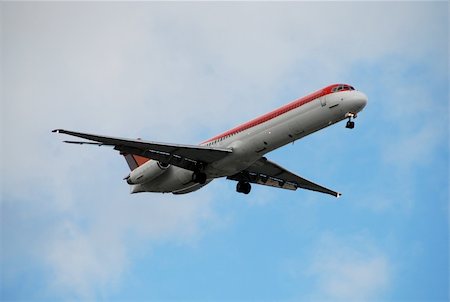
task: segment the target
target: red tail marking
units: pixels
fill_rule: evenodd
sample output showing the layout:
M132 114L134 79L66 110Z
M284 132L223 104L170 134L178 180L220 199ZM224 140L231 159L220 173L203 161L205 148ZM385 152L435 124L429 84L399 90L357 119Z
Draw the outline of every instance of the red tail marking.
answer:
M149 161L149 158L147 158L140 156L136 155L132 155L136 162L138 166L140 166L144 164L148 161Z

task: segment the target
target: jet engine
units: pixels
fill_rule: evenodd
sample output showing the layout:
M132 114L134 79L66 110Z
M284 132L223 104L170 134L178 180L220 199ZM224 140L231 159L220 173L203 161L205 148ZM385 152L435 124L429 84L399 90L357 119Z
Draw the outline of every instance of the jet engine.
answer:
M125 178L128 184L132 185L137 184L147 183L147 182L151 181L165 172L170 166L169 164L165 164L154 160L151 160L146 163L138 167L134 170Z

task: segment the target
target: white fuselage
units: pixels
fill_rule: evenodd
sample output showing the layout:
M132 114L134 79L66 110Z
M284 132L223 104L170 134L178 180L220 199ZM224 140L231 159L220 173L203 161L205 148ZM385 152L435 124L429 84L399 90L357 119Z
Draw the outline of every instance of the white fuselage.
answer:
M367 97L361 92L354 90L347 90L314 97L303 102L293 102L260 118L233 129L203 143L201 145L232 149L232 154L221 160L207 166L204 171L208 179L206 184L215 178L233 175L245 169L261 158L264 154L347 118L349 113L356 115L366 105ZM194 191L204 186L193 181L193 172L174 166L170 166L148 182L132 185L131 192L171 192L175 194L181 194ZM160 169L152 160L137 168L145 170Z

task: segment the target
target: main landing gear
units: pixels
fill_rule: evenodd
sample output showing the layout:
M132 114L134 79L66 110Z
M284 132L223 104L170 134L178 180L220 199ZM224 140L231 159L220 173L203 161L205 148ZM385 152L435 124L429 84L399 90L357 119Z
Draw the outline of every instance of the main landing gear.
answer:
M206 166L205 164L201 162L197 162L195 167L194 172L192 175L192 181L199 184L203 185L206 183L207 179L207 175L203 172Z
M193 182L200 184L205 184L207 179L207 177L205 173L199 172L195 172L194 174L193 172L192 178Z
M249 194L251 190L251 186L250 183L241 181L240 180L237 184L236 189L237 192L245 194Z
M354 121L352 121L352 118L356 118L356 114L352 113L347 113L345 117L349 119L346 124L346 128L351 129L352 129L356 126L355 125Z

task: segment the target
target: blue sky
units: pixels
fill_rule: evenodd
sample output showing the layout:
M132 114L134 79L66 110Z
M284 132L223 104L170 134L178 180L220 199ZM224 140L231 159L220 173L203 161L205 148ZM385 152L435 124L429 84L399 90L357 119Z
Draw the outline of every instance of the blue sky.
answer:
M375 301L447 301L449 297L448 150L448 2L417 2L181 3L25 3L1 2L1 133L1 300L217 300ZM71 146L61 143L63 137L49 133L55 128L170 142L196 143L328 84L346 82L369 95L369 103L350 132L340 123L269 154L269 158L307 178L344 193L340 199L307 191L286 191L254 186L250 196L235 193L235 183L219 179L197 192L183 196L155 194L131 194L122 179L128 173L125 161L109 148Z

